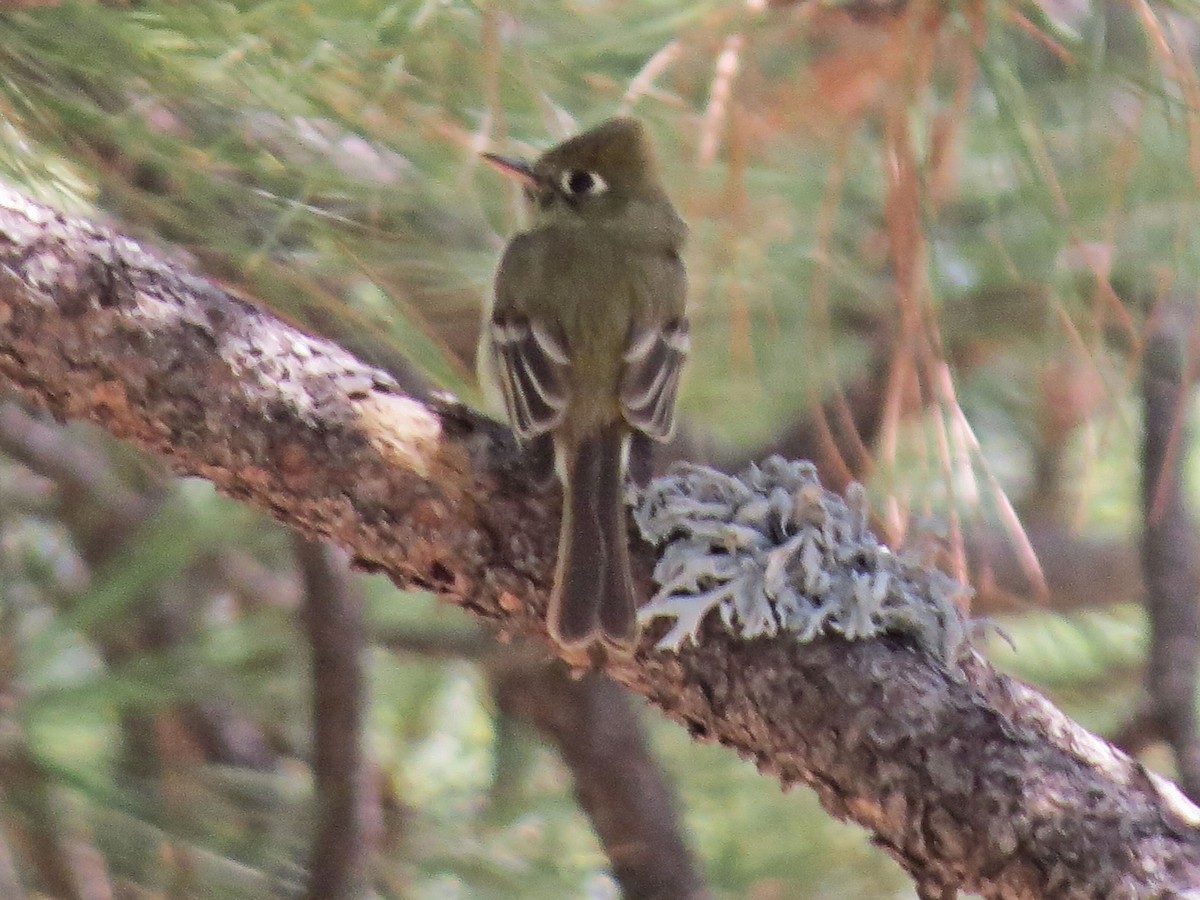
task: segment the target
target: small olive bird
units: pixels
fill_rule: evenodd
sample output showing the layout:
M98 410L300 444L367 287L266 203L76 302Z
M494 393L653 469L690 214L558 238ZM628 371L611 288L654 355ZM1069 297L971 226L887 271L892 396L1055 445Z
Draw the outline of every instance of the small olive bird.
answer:
M648 136L638 120L614 118L549 150L533 163L486 153L485 159L522 184L532 216L530 227L511 239L500 262L480 344L478 367L485 390L499 388L509 423L522 443L550 435L556 470L564 489L557 568L548 614L548 632L564 647L589 645L600 636L619 648L633 644L637 631L623 494L631 438L636 432L663 442L674 430L674 409L689 339L685 315L686 277L680 254L687 230L660 182Z

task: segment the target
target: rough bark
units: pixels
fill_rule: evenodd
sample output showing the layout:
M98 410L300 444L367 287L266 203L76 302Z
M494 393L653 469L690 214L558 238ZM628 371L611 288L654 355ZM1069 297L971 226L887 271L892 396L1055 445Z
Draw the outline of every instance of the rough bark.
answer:
M384 570L400 584L430 588L505 631L545 639L543 617L553 561L557 500L531 491L506 431L446 397L420 402L400 394L398 384L327 342L310 337L118 237L0 190L0 377L62 416L87 419L165 459L180 473L198 475L312 536L333 539L369 568ZM924 897L962 888L997 898L1167 897L1200 887L1200 813L1173 788L1067 719L1035 692L973 660L954 676L895 639L852 643L828 638L803 646L788 638L742 642L710 622L700 644L677 655L655 652L648 634L632 657L600 661L608 675L644 695L700 738L729 745L787 784L808 783L833 815L858 821L913 874ZM634 544L642 592L648 591L649 548Z

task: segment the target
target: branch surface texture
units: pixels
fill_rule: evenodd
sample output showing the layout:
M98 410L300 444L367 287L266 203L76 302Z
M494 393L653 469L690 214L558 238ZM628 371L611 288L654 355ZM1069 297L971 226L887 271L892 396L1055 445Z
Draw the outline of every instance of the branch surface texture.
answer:
M400 585L432 589L510 634L546 639L543 618L554 561L558 497L533 491L506 430L448 398L406 397L394 379L108 231L47 209L0 185L0 378L60 417L88 420L168 461L178 473L199 476L307 534L339 543L363 566L385 571ZM677 653L652 649L663 628L644 638L635 656L601 661L606 674L646 697L698 738L728 745L788 786L807 783L832 814L858 822L912 874L923 897L946 896L960 888L996 898L1135 898L1184 896L1200 887L1200 814L1175 788L1078 726L1036 693L972 656L953 674L907 639L886 636L856 642L825 636L803 645L791 634L745 640L727 631L714 614ZM636 541L633 548L642 598L651 596L652 548Z

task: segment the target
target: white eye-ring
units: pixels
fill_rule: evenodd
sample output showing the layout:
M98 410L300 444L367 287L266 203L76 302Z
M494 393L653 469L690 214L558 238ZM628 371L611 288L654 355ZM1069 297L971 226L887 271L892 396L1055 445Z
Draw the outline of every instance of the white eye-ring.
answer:
M578 169L568 169L562 173L560 181L563 192L569 196L582 196L599 194L607 189L607 183L597 172Z

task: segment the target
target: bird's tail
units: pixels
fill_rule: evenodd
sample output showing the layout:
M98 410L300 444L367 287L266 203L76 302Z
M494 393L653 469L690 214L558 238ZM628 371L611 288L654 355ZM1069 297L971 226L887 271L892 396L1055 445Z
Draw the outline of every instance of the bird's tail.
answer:
M558 562L548 618L549 632L561 646L578 646L593 642L599 634L612 644L627 646L636 639L636 610L631 579L625 508L623 502L625 428L615 424L572 447L560 445L558 464L564 491Z

